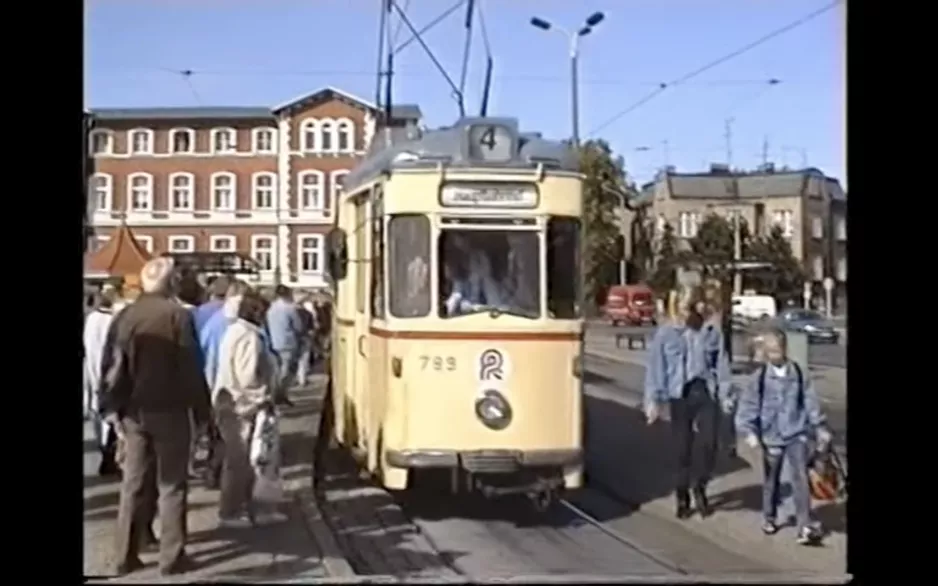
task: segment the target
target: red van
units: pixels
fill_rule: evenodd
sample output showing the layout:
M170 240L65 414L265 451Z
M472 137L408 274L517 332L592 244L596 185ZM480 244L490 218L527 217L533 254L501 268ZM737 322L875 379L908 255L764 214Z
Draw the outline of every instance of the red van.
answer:
M641 284L634 285L614 285L609 288L602 311L603 317L613 325L625 324L630 325L656 325L656 308L653 291L647 285Z

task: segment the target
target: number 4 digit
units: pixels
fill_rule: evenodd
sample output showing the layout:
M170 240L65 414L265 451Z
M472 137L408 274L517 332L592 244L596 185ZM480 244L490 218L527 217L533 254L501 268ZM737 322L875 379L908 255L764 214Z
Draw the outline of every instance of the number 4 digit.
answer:
M495 126L488 126L481 136L479 141L480 145L487 147L489 150L493 150L496 145L495 130Z

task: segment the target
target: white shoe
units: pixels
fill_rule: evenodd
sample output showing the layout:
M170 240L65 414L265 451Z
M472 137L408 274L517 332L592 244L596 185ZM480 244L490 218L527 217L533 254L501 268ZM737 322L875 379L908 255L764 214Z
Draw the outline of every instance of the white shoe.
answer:
M239 529L251 527L253 525L250 518L245 515L229 518L219 518L219 527L229 529Z
M278 511L272 511L274 512L260 513L255 516L255 522L259 525L266 525L282 523L288 520L288 517L284 514Z

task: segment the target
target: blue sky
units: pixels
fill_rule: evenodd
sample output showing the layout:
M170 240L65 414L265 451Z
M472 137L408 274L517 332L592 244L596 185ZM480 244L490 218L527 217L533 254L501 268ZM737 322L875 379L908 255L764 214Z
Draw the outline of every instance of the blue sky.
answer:
M88 107L207 105L273 105L330 84L370 100L374 95L379 0L94 0L86 4L85 96ZM582 3L565 0L480 0L496 67L489 114L518 116L524 129L563 139L570 133L568 43L559 33L538 30L527 23L534 14L562 26L574 26L595 10L604 12L607 19L583 40L581 56L581 134L586 138L594 128L653 91L658 83L676 79L824 6L830 0L592 0ZM843 10L840 6L681 85L670 88L597 133L626 158L627 170L642 182L665 162L689 172L726 159L725 120L732 117L733 166L752 167L760 163L765 142L771 161L796 167L804 160L845 182L845 55ZM415 42L398 55L395 100L420 104L429 126L450 124L458 114L447 85ZM423 37L454 79L458 79L463 45L463 8ZM469 112L478 111L485 52L477 29L466 92ZM398 0L418 28L436 17L456 0ZM192 70L191 84L172 70ZM399 42L409 35L403 27Z

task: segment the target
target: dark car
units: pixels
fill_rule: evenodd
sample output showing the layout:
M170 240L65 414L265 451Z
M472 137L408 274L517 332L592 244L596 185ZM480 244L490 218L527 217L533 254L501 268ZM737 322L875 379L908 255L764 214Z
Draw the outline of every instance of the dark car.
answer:
M801 332L807 335L809 343L821 343L838 344L840 335L833 325L818 312L811 310L793 308L784 310L777 316L776 321L781 328L786 331Z

